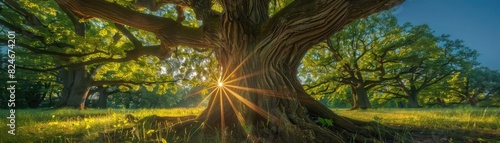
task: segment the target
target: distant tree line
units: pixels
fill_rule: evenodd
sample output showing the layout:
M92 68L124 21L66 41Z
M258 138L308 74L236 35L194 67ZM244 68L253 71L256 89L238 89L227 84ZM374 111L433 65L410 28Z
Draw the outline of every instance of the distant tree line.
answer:
M482 106L500 106L500 75L499 71L482 66L476 61L477 52L464 45L462 40L452 40L449 35L435 35L427 25L398 24L397 19L389 12L383 12L355 22L345 28L308 52L303 61L303 67L299 75L303 81L306 90L319 100L331 107L350 107L354 109L363 109L375 107L408 107L413 108L426 106L431 107L435 106L444 107L468 104L473 107Z

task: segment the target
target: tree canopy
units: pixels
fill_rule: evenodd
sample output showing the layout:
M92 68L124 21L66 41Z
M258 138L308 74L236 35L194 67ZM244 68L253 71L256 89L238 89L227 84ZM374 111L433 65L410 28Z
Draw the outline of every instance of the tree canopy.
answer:
M179 50L175 52L175 56L169 59L176 62L166 62L157 58L159 47L153 45L158 42L154 37L143 31L127 28L122 25L104 22L96 19L88 21L76 18L71 12L64 9L59 10L56 3L51 1L41 3L29 1L2 1L2 16L0 20L2 27L14 31L23 32L17 36L17 67L21 71L17 74L22 74L21 79L35 82L39 81L49 83L53 86L62 85L66 90L57 92L56 95L68 98L74 96L79 98L73 103L66 103L69 101L61 101L61 104L83 108L85 99L90 90L89 86L112 85L119 85L121 91L127 91L131 89L138 90L141 85L150 91L157 85L160 89L156 92L163 93L169 88L173 89L178 87L173 85L187 79L191 79L195 76L199 77L208 75L208 70L197 70L201 72L193 73L194 69L203 68L210 64L210 56L200 55L196 57L196 53L203 53L207 51ZM83 80L69 80L74 77L87 78L91 81ZM69 91L84 89L75 95ZM186 53L190 53L191 59L186 59ZM35 75L25 73L34 70Z

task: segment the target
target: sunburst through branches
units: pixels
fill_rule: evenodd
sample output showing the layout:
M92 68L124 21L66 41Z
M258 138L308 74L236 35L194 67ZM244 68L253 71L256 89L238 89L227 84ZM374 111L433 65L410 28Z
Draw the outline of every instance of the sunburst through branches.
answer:
M214 99L208 106L208 113L211 113L213 112L214 107L219 106L220 112L220 119L221 123L220 126L221 136L224 143L224 138L226 127L226 118L232 118L229 113L224 113L230 110L225 110L225 108L231 108L239 123L244 131L249 135L249 139L255 139L250 133L251 131L247 125L245 119L242 114L244 114L236 107L242 107L237 105L241 104L250 109L272 123L276 125L280 125L279 119L254 103L245 98L245 96L241 95L241 91L251 93L255 93L260 96L272 96L277 97L278 93L270 90L253 88L240 86L235 84L243 80L254 76L261 75L265 73L265 71L258 71L245 75L237 77L233 76L237 70L239 70L252 54L251 54L246 58L235 68L231 71L226 70L218 77L211 78L212 80L210 86L206 87L210 92L198 105L198 107L200 106L210 98ZM224 102L229 103L230 107L225 106ZM215 105L217 100L221 104ZM210 114L208 114L206 118L209 119ZM198 92L191 95L198 94Z
M218 87L223 87L224 86L223 82L220 82L220 80L217 84Z

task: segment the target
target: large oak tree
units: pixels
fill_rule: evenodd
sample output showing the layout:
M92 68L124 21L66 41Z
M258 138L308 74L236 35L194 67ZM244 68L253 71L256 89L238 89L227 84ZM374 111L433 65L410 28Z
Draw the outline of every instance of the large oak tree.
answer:
M450 100L458 100L458 104L459 103L467 102L471 107L477 107L479 102L485 101L492 100L493 106L499 106L495 105L495 101L497 101L500 96L500 73L496 70L492 70L487 67L481 66L462 70L462 71L454 74L451 79L447 80L450 84L450 95L455 96Z
M409 55L415 55L407 59L403 60L397 65L396 73L401 71L399 70L410 71L399 76L394 80L386 85L392 87L380 90L382 92L393 94L393 98L404 98L408 100L408 107L413 108L420 107L418 100L421 92L436 84L442 84L443 87L442 81L449 77L453 74L461 70L462 70L461 65L474 62L474 61L477 56L477 52L463 45L461 40L453 40L449 39L449 35L441 35L443 36L436 37L425 41L418 45L399 52ZM424 31L431 32L425 25ZM388 90L393 87L398 88L397 90Z
M408 49L414 49L424 41L430 37L433 37L431 33L425 31L425 26L413 26L409 24L397 25L397 19L389 12L383 12L358 21L354 22L328 39L327 42L318 44L317 48L312 49L305 57L304 62L305 71L315 71L311 75L315 75L317 80L313 82L307 82L308 91L327 91L336 90L341 86L340 88L350 87L353 98L353 104L352 109L364 109L372 107L368 96L371 90L385 82L393 80L401 75L412 71L412 68L403 68L397 65L402 61L407 60L412 57L419 56L414 54L408 54ZM332 81L341 84L336 87L332 87ZM301 73L302 75L310 73Z
M197 118L177 124L173 128L182 130L189 127L201 125L201 121L207 126L203 129L222 131L222 141L235 140L243 138L261 142L341 142L351 140L353 133L360 133L354 138L361 141L371 136L366 129L362 128L363 122L341 117L335 114L306 93L297 77L297 70L304 55L312 46L322 41L355 20L400 4L402 0L296 0L283 7L274 8L281 10L271 15L269 6L280 1L260 0L256 1L244 0L222 0L215 2L208 0L137 0L136 7L145 7L152 11L160 9L164 4L172 4L178 6L178 20L143 13L128 7L123 6L118 2L114 3L101 0L55 0L59 5L70 10L83 19L96 17L108 21L151 32L160 40L162 50L158 53L167 56L179 45L201 48L207 48L214 51L222 74L216 81L220 82L215 94L210 99L208 108L202 113ZM182 25L183 9L192 9L202 26L198 27L190 27ZM317 116L333 120L334 125L328 129L318 126L308 117ZM222 8L220 12L215 9Z

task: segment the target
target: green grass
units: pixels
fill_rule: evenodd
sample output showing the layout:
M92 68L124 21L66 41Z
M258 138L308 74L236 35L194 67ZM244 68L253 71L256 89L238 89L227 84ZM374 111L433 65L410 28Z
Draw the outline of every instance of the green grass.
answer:
M375 121L387 126L398 129L404 132L412 133L415 140L419 141L434 138L434 141L438 140L442 142L500 142L500 108L479 108L475 109L471 108L456 108L454 109L375 109L355 111L349 111L345 109L334 109L334 111L340 115L365 121Z
M95 109L83 110L66 109L54 110L16 110L16 134L14 137L6 132L11 129L6 125L8 121L6 118L0 120L0 129L1 135L0 142L55 142L92 141L98 138L99 133L102 132L130 126L132 125L124 118L126 114L131 114L138 118L141 118L152 115L171 116L194 115L200 114L203 109L201 108L192 108L188 109L184 108L178 108L176 109L139 109L135 110L113 109L105 109L99 110ZM0 110L0 115L8 116L9 115L7 110Z
M51 110L16 110L16 135L14 136L7 134L8 129L6 116L9 115L7 110L0 110L0 115L5 116L0 119L0 136L1 134L0 142L82 142L93 142L99 137L99 133L131 126L133 125L124 118L126 114L131 114L140 119L151 115L170 116L196 115L202 112L203 108L177 108L175 109L139 109L135 110L115 109L101 109L103 110L91 109L82 111L69 109ZM393 128L399 129L401 134L412 134L415 141L427 140L430 138L436 139L442 142L467 142L472 141L495 142L500 141L500 109L496 108L480 108L476 109L466 108L458 108L454 109L374 109L359 111L348 111L344 109L334 109L335 112L341 115L366 121L375 121ZM146 129L139 134L147 135L157 131L156 130Z

